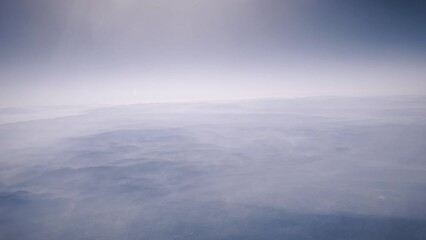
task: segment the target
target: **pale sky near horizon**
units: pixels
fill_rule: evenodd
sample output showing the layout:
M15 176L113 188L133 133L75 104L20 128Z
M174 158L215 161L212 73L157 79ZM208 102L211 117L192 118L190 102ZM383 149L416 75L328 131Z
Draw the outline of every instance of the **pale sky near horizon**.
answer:
M3 0L0 4L0 107L7 107L41 105L122 104L159 101L179 101L203 99L228 99L333 95L342 96L426 94L426 4L420 1L374 0L348 1L325 0L112 0Z

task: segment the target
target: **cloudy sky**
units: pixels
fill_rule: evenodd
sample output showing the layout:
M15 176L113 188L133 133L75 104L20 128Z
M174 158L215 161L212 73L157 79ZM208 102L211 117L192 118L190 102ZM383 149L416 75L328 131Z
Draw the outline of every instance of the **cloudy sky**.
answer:
M352 1L322 0L103 0L1 0L0 7L0 103L2 107L42 105L111 104L208 99L228 99L330 95L417 95L426 93L426 27L426 5L423 1L373 0Z

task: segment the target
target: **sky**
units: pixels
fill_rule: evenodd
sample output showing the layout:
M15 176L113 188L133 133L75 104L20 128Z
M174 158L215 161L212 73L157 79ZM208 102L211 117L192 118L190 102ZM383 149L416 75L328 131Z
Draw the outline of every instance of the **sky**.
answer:
M57 105L113 104L127 104L147 102L261 98L319 96L422 95L426 94L426 5L425 1L362 0L180 0L1 0L0 5L0 107L11 107Z

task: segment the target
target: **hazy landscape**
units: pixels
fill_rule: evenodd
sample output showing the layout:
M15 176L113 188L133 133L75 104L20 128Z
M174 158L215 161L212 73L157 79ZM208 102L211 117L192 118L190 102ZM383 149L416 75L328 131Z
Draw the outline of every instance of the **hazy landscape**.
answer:
M3 119L15 117L13 122L0 124L0 224L0 239L269 239L426 239L426 97L313 97L309 98L142 104L92 108L66 115L65 106L55 117L41 118L33 111L34 120L17 121L16 114L24 114L29 109L10 109L1 111Z
M426 240L426 0L60 0L0 0L0 240L362 240Z

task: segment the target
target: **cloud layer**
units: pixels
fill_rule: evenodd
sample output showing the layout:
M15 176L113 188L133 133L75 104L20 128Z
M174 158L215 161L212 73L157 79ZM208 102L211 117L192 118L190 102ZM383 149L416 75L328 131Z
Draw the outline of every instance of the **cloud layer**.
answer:
M313 237L323 239L419 239L425 236L426 223L424 162L426 129L424 122L426 112L424 98L318 98L221 102L145 104L93 109L81 115L5 124L0 126L1 136L0 237L10 239L141 239L236 239L309 239Z

